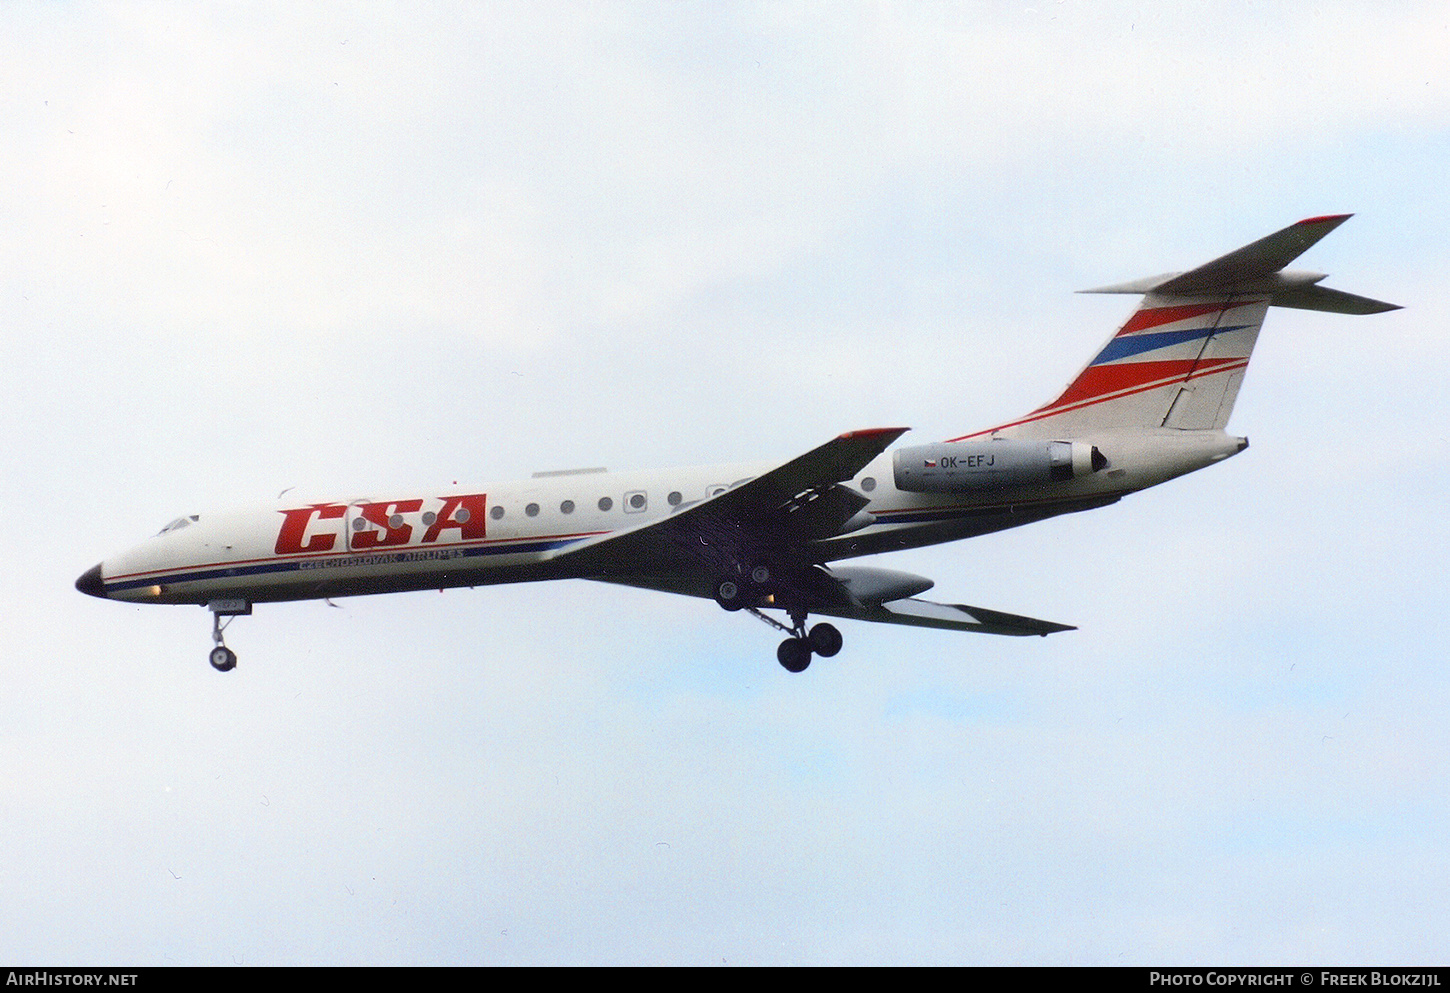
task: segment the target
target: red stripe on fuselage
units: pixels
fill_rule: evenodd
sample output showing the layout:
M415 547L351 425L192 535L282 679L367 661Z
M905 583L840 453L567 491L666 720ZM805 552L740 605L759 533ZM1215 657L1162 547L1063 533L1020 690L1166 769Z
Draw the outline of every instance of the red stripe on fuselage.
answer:
M320 552L201 563L173 566L105 577L106 582L132 581L143 578L160 579L169 574L207 569L222 569L274 563L352 557L363 557L394 552L423 551L457 549L548 541L580 540L612 533L608 530L535 536L526 536L422 545L418 544L381 549L368 549Z

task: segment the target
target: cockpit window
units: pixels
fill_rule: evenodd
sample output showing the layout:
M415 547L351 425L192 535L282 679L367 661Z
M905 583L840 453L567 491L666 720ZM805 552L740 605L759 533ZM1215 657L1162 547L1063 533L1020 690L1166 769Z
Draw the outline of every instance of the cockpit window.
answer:
M165 526L158 534L158 536L168 534L185 527L199 519L199 515L190 515L190 516L178 518Z

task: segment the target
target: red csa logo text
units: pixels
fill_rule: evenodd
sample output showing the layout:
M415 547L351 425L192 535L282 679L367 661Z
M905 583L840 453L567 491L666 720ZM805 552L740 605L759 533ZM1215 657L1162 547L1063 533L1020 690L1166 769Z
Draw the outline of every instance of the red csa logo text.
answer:
M435 543L444 537L459 541L478 540L486 537L486 494L470 494L436 498L442 504L418 517L425 500L418 499L352 504L322 503L280 512L284 517L275 546L278 555L334 550L340 536L348 535L347 550L356 551L407 545L414 539L414 521L424 528L419 544ZM308 533L314 522L336 521L341 523L322 527Z

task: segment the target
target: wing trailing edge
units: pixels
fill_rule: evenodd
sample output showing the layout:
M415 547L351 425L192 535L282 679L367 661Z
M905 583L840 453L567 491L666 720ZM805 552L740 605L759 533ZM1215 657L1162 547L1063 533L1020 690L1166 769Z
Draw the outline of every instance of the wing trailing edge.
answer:
M962 604L944 604L913 598L905 598L877 605L861 606L836 606L816 608L815 612L847 619L1009 636L1042 636L1076 629L1074 626Z

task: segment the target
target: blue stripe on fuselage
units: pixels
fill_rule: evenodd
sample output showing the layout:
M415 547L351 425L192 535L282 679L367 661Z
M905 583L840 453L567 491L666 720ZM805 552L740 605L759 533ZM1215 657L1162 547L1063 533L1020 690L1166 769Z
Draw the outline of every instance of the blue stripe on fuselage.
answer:
M277 559L251 564L226 564L197 568L191 571L117 581L106 581L104 587L107 593L154 586L304 571L316 572L321 579L334 569L354 568L363 559L375 560L384 555L391 556L394 565L415 562L449 563L464 559L496 555L544 552L576 542L580 538L571 538L449 549L454 554L423 559L409 557L410 553L429 550L427 546L388 553L371 550L325 556L320 558L282 560Z

